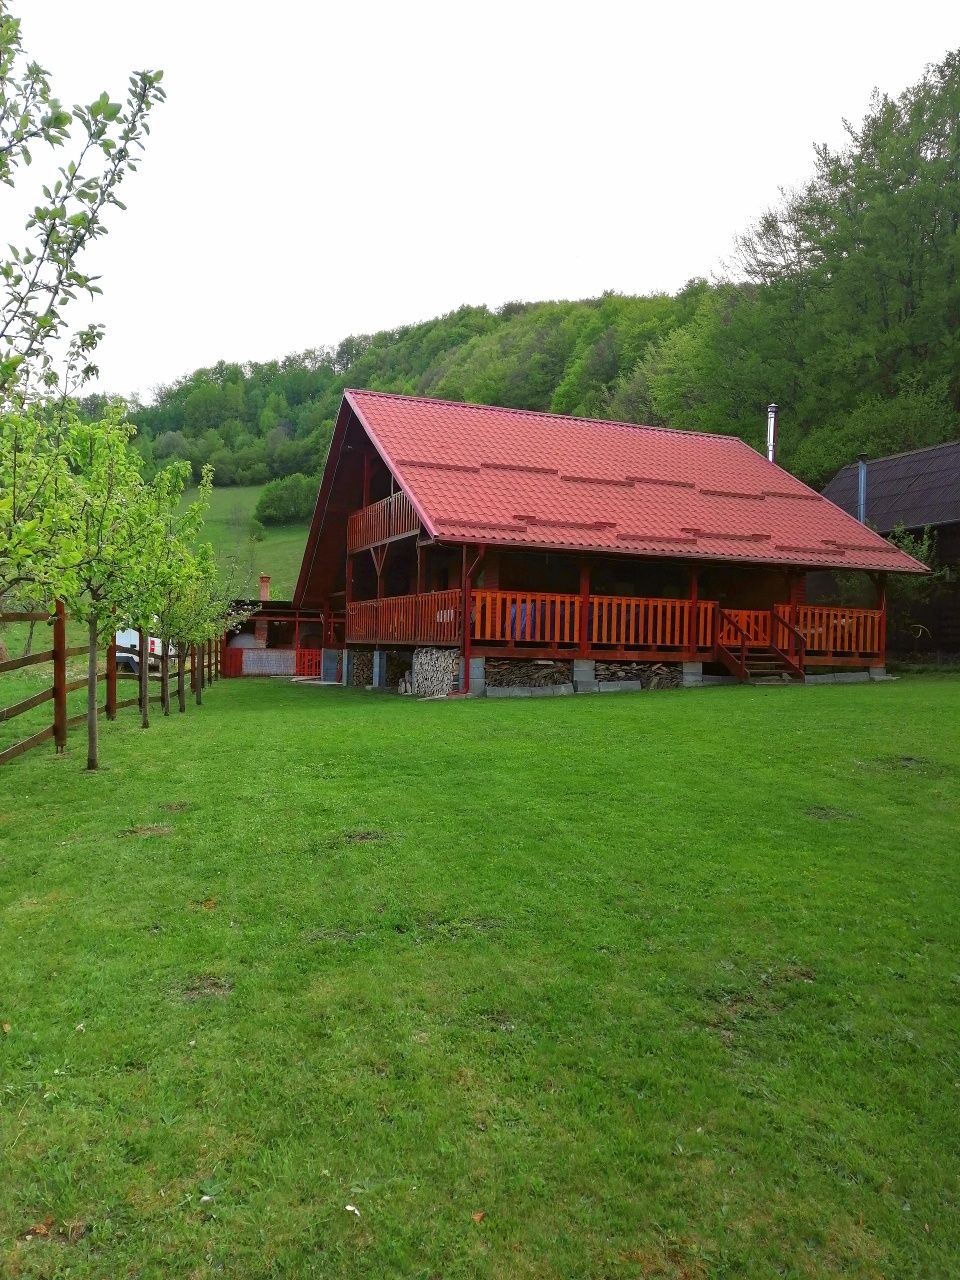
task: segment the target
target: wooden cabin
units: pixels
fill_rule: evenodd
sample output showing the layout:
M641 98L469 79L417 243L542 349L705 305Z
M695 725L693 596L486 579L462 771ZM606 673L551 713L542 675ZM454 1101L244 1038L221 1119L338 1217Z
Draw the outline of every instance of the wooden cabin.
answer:
M652 662L678 668L687 684L713 677L802 679L809 671L884 668L885 574L925 572L919 564L737 438L364 391L347 391L342 401L292 604L294 614L323 618L323 646L336 652L345 681L358 663L374 685L386 683L386 654L415 669L418 657L448 651L452 686L462 692L483 692L490 660L559 665L576 689L592 689L614 663L628 673ZM875 608L806 604L806 574L824 568L858 571L873 580Z

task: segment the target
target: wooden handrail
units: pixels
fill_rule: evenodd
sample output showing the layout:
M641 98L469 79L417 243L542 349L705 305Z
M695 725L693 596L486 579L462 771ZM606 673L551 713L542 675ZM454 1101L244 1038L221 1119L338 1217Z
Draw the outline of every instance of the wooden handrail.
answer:
M738 678L746 680L746 654L747 642L750 638L747 632L736 618L722 608L718 608L717 615L718 626L717 631L717 649L719 654L726 655L735 662L738 670ZM721 622L731 626L741 635L739 658L735 659L733 654L726 645L720 642Z

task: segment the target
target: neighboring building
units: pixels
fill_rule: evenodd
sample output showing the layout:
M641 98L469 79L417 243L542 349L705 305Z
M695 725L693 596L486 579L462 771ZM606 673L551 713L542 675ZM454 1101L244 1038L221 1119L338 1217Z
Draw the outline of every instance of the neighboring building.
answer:
M290 612L294 618L322 619L323 647L336 654L346 681L386 684L391 653L395 668L412 667L417 692L447 682L476 694L512 663L553 664L570 685L590 689L613 673L626 680L652 662L682 669L685 683L698 682L705 671L744 679L761 675L801 678L810 668L883 668L885 639L884 574L924 572L924 568L736 438L361 391L346 391L339 413ZM816 607L805 604L807 572L825 568L861 571L873 579L877 608ZM298 651L295 623L288 642Z
M952 579L933 601L913 607L914 625L905 624L901 644L924 651L960 652L960 592L956 579L960 568L960 440L873 460L854 463L840 470L823 489L824 496L883 535L889 534L899 525L918 535L928 528L935 533L937 561L953 569Z

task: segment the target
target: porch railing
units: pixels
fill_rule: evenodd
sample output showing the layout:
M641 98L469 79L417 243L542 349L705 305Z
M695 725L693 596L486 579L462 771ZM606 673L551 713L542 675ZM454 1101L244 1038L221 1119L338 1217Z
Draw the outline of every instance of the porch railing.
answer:
M714 659L723 648L744 668L752 650L774 650L797 675L808 665L871 665L884 661L884 611L855 608L778 604L771 609L727 610L711 599L696 602L696 623L694 635L694 602L688 599L591 595L585 600L578 594L481 590L471 592L470 643L478 652L540 656L649 657ZM444 591L350 603L346 616L346 643L459 646L463 641L462 594L458 588Z
M347 607L346 636L347 643L377 643L458 645L462 634L461 591L452 590L349 603Z
M420 526L418 517L406 493L398 491L349 515L347 526L347 551L353 552L417 532Z
M511 641L521 643L535 642L542 645L574 646L578 643L579 635L581 601L578 595L481 590L473 592L472 637L481 642Z
M884 611L842 606L821 606L799 605L796 610L796 627L804 639L807 657L821 660L839 658L851 661L855 659L881 659L884 653L885 643L884 637L885 619ZM775 607L779 616L789 620L789 606L779 605Z

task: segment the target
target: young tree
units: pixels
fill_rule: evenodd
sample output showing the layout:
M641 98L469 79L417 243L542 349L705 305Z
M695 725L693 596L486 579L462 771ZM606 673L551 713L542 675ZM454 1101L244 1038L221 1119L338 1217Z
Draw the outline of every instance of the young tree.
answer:
M68 310L79 292L99 293L96 278L81 270L85 249L105 232L109 207L124 208L117 193L124 178L137 167L152 109L164 98L159 71L132 75L125 104L113 102L105 92L88 105L66 110L53 94L47 73L23 51L20 20L11 15L6 0L0 0L0 183L15 189L37 146L57 149L72 144L72 153L54 182L27 200L27 241L0 260L0 596L27 585L39 595L48 594L62 560L64 530L74 525L69 503L77 495L69 471L76 417L65 396L95 372L92 356L103 330L93 323L69 335Z
M122 420L120 409L99 423L76 423L70 435L70 468L74 487L73 500L66 515L60 541L57 592L65 601L69 612L86 622L88 639L87 768L94 771L99 765L97 710L97 672L99 644L113 633L118 621L130 620L136 609L136 595L142 576L143 557L152 545L152 528L148 522L150 510L139 468L139 456L128 445L133 428Z

